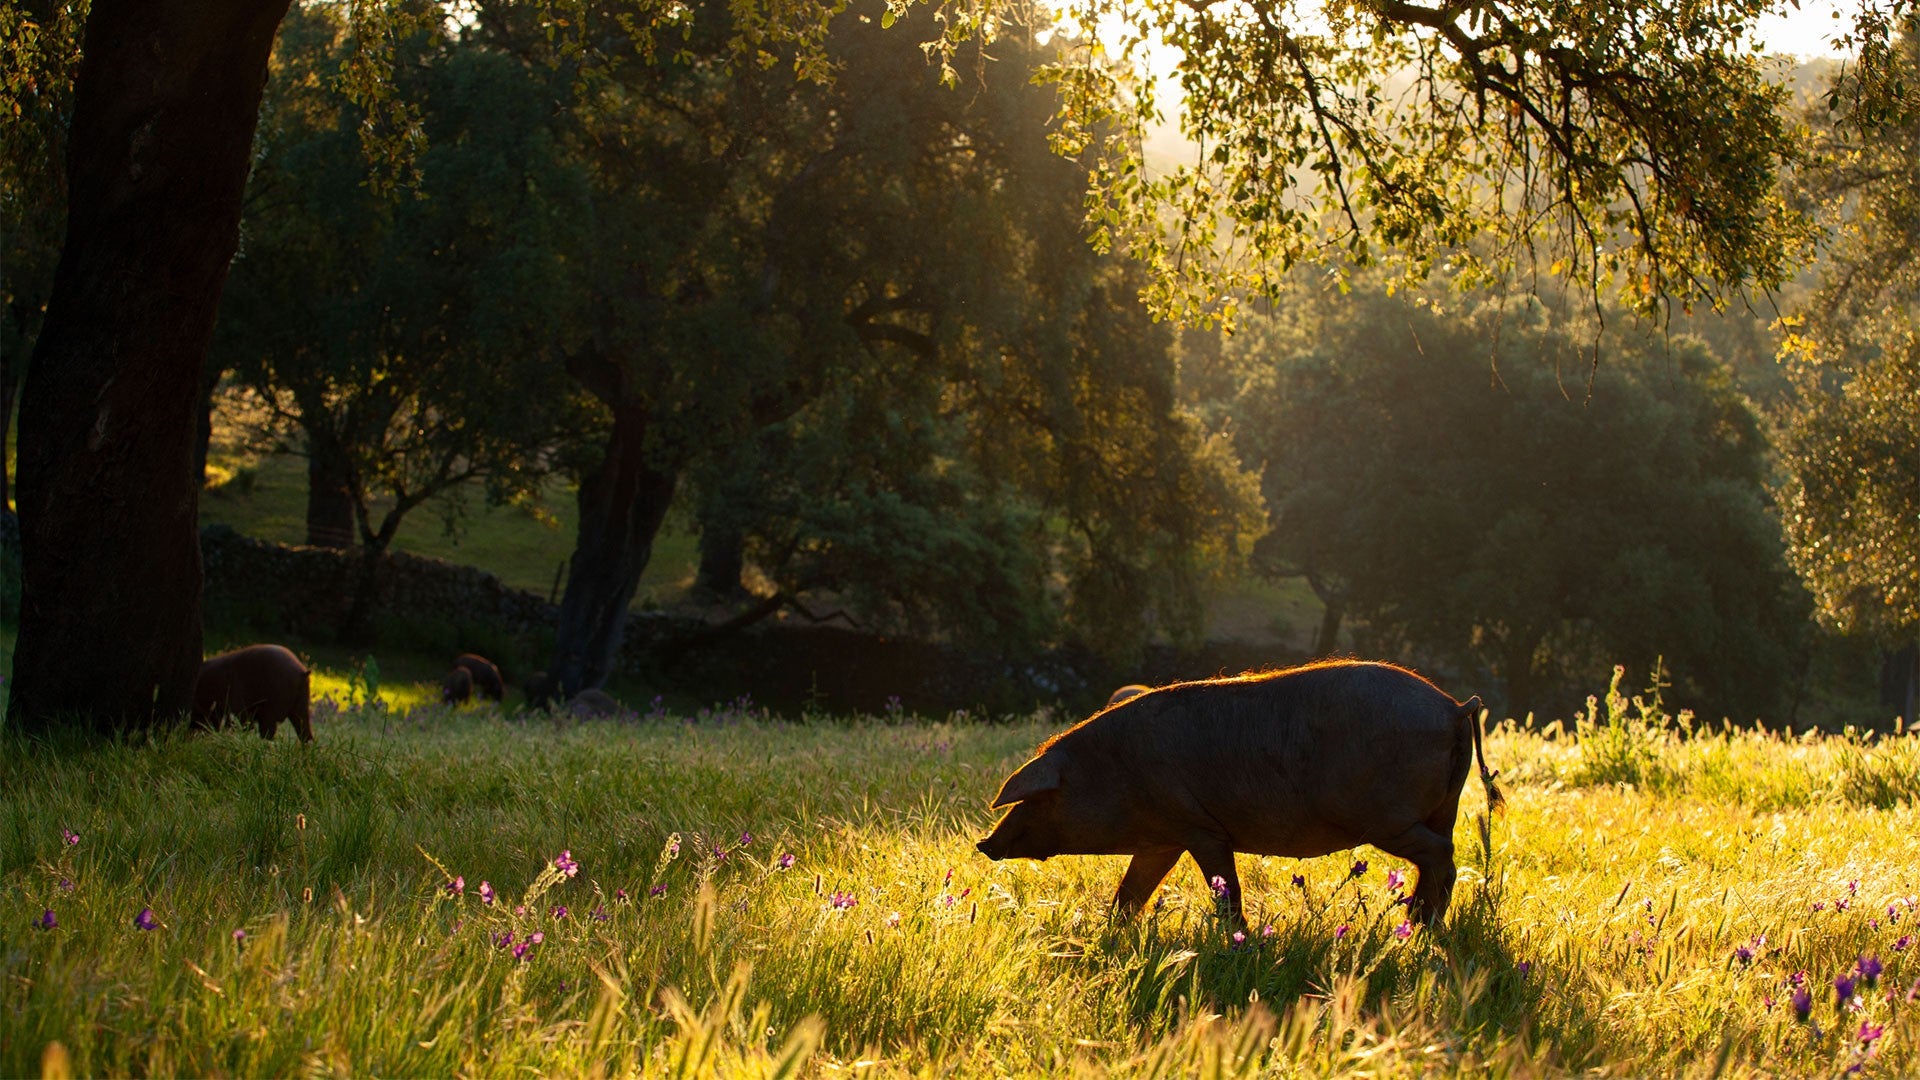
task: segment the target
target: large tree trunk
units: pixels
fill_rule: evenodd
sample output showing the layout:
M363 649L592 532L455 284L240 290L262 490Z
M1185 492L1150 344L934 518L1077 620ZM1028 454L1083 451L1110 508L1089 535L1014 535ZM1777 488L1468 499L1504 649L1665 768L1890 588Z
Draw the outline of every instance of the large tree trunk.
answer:
M353 546L356 534L358 501L354 493L352 461L338 439L330 435L309 430L307 451L309 467L306 519L306 538L309 545L321 547L346 548Z
M717 599L723 600L734 599L746 593L742 579L745 566L744 538L740 530L711 522L703 522L699 541L700 560L696 577L696 588Z
M676 487L678 472L651 467L644 452L648 418L643 405L621 402L613 405L615 424L602 463L582 478L578 495L579 533L562 600L551 673L564 697L601 685L614 668L629 608Z
M44 322L22 391L19 474L23 601L9 712L15 727L32 733L75 723L100 734L147 725L185 712L201 658L201 571L193 461L195 408L219 297L236 243L242 196L273 37L289 0L95 0L87 21L84 56L76 83L68 168L68 230Z

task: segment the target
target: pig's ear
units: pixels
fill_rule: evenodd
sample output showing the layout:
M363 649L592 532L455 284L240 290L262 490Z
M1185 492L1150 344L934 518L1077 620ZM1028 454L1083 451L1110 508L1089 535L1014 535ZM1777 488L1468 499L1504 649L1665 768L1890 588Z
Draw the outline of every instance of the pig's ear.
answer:
M997 808L1019 802L1047 791L1058 790L1061 786L1060 763L1056 754L1044 753L1028 762L1007 779L991 807Z

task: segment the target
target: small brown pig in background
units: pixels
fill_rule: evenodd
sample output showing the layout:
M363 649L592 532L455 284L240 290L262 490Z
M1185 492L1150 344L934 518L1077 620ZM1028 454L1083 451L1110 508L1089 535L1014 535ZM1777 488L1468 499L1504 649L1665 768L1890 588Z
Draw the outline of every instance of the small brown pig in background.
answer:
M261 644L248 646L203 661L193 692L192 716L196 724L217 729L231 716L257 724L261 737L271 739L281 721L290 721L302 742L313 741L310 713L310 677L308 669L291 651L279 645Z
M1464 780L1476 760L1491 808L1504 802L1481 753L1479 698L1458 702L1412 671L1388 664L1334 660L1281 671L1176 684L1132 696L1055 737L1005 782L992 806L1012 806L978 847L990 859L1047 857L1063 854L1127 854L1133 856L1113 902L1123 916L1139 911L1185 851L1192 854L1205 880L1222 879L1233 918L1244 921L1234 853L1310 858L1365 844L1414 862L1419 874L1410 905L1412 919L1427 924L1445 915L1455 880L1453 831Z
M463 705L470 699L473 688L473 681L470 671L464 667L456 666L450 670L443 680L443 703L450 705Z
M1110 708L1148 691L1152 688L1142 684L1129 684L1116 689L1107 701L1107 707Z
M498 667L491 661L477 654L463 653L454 660L454 667L467 670L471 680L471 690L495 702L503 701L505 684Z

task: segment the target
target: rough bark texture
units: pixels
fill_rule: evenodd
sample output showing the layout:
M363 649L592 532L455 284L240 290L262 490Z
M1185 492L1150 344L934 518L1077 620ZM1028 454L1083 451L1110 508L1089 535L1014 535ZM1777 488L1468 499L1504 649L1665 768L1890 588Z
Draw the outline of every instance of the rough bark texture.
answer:
M604 458L598 467L582 477L578 496L579 532L561 604L551 675L558 681L563 699L601 685L612 670L619 649L627 612L674 493L679 474L650 466L645 451L647 416L644 407L630 402L613 403L614 426Z
M95 0L88 19L69 147L68 229L50 301L22 393L19 476L23 601L9 712L16 727L31 732L74 723L105 734L184 714L201 660L201 572L194 465L195 413L219 296L236 243L241 202L271 45L288 0Z

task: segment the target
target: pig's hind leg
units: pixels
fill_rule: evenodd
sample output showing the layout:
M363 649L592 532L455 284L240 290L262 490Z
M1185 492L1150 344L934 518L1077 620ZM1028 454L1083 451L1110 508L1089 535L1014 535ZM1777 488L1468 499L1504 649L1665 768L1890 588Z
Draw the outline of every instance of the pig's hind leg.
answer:
M1191 843L1189 848L1210 891L1215 895L1216 905L1224 900L1228 914L1234 923L1245 926L1240 883L1237 874L1234 850L1227 841L1209 838ZM1223 897L1214 883L1217 879L1225 891Z
M1181 848L1136 853L1132 858L1115 895L1113 903L1116 915L1121 918L1129 918L1141 910L1183 854Z
M1398 835L1375 842L1372 846L1415 863L1417 877L1409 904L1411 921L1430 926L1442 917L1449 905L1456 875L1453 844L1450 837L1444 836L1424 824L1415 824Z

